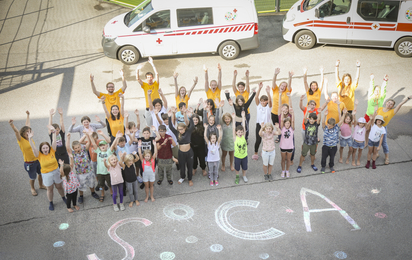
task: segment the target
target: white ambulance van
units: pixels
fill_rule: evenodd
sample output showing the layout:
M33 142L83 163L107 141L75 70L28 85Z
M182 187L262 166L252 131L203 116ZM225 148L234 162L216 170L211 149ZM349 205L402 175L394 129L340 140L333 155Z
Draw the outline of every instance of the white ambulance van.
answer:
M236 58L241 50L247 50L259 47L258 30L258 20L254 0L211 0L207 1L201 0L146 0L130 12L122 14L110 20L104 28L102 43L104 54L108 57L121 60L124 64L134 64L142 57L202 53L219 53L221 57L228 60Z
M363 46L389 48L394 48L396 53L402 57L412 57L412 0L300 0L292 6L286 15L283 24L283 38L288 41L294 42L299 49L311 49L316 43L329 44Z

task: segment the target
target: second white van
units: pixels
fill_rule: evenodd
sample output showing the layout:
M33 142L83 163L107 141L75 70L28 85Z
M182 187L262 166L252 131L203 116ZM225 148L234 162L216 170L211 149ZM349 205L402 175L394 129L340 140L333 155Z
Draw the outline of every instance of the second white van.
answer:
M130 12L118 16L110 20L104 28L102 43L104 54L108 57L121 60L124 64L134 64L142 57L202 53L219 53L223 59L234 59L238 56L240 51L259 47L258 30L258 21L257 14L253 0L211 0L207 1L193 0L146 0Z

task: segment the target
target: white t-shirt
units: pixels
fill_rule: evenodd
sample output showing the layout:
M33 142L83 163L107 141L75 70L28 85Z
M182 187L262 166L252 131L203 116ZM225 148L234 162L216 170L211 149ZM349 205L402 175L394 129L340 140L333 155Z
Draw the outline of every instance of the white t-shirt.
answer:
M371 129L369 136L369 140L373 141L374 142L379 142L382 135L386 134L386 129L383 127L379 127L375 124L374 124Z
M151 115L153 120L152 121L154 127L155 125L156 131L158 131L158 127L162 124L164 124L162 119L161 116L162 114L167 113L167 108L164 107L163 106L158 114L159 118L161 122L160 124L158 120L157 121L156 114L155 115L154 110L150 111Z
M133 142L130 144L129 151L130 153L137 152L138 152L138 142ZM135 138L139 138L140 130L136 130L138 131L135 134ZM130 140L130 137L127 135L126 134L126 138L127 144Z
M211 143L209 140L208 147L207 162L213 162L220 161L220 157L219 150L220 146L219 143L211 144Z
M271 110L272 108L267 105L264 107L260 104L259 104L256 109L257 113L256 123L258 123L258 124L271 122Z

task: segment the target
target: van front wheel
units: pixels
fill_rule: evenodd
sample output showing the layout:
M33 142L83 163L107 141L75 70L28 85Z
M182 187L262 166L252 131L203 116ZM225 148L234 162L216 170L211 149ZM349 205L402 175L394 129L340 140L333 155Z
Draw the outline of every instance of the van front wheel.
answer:
M300 49L308 49L312 48L316 43L316 39L315 36L312 32L307 30L303 30L296 34L295 38L295 42L296 46Z
M229 60L230 60L234 59L239 55L240 49L236 42L232 41L228 41L226 42L225 42L220 46L218 51L220 56L224 59Z
M119 50L119 54L118 56L121 62L122 62L127 65L131 65L137 63L140 57L139 53L135 47L131 46L124 46Z
M405 37L401 39L396 43L394 48L396 53L401 57L412 57L412 37Z

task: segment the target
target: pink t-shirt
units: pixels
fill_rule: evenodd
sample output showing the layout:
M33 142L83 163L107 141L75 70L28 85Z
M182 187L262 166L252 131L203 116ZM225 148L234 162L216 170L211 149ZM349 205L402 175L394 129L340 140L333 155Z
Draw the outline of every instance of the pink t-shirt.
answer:
M114 167L110 166L109 170L111 182L111 185L116 185L124 182L121 171L121 167L119 163L116 163L118 164Z
M354 129L353 136L352 134L353 139L359 142L363 142L365 141L365 137L366 129L367 128L363 127L362 128L358 125L356 125Z
M293 142L294 130L290 126L289 129L286 129L286 127L283 127L281 131L281 138L280 143L279 145L281 149L293 149L294 147Z
M352 134L350 125L345 123L343 123L341 127L341 137L345 139L346 139L350 138Z
M262 150L265 151L269 152L274 150L275 148L275 141L274 135L275 137L275 131L269 133L265 131L263 131L262 136L262 141L263 143Z

